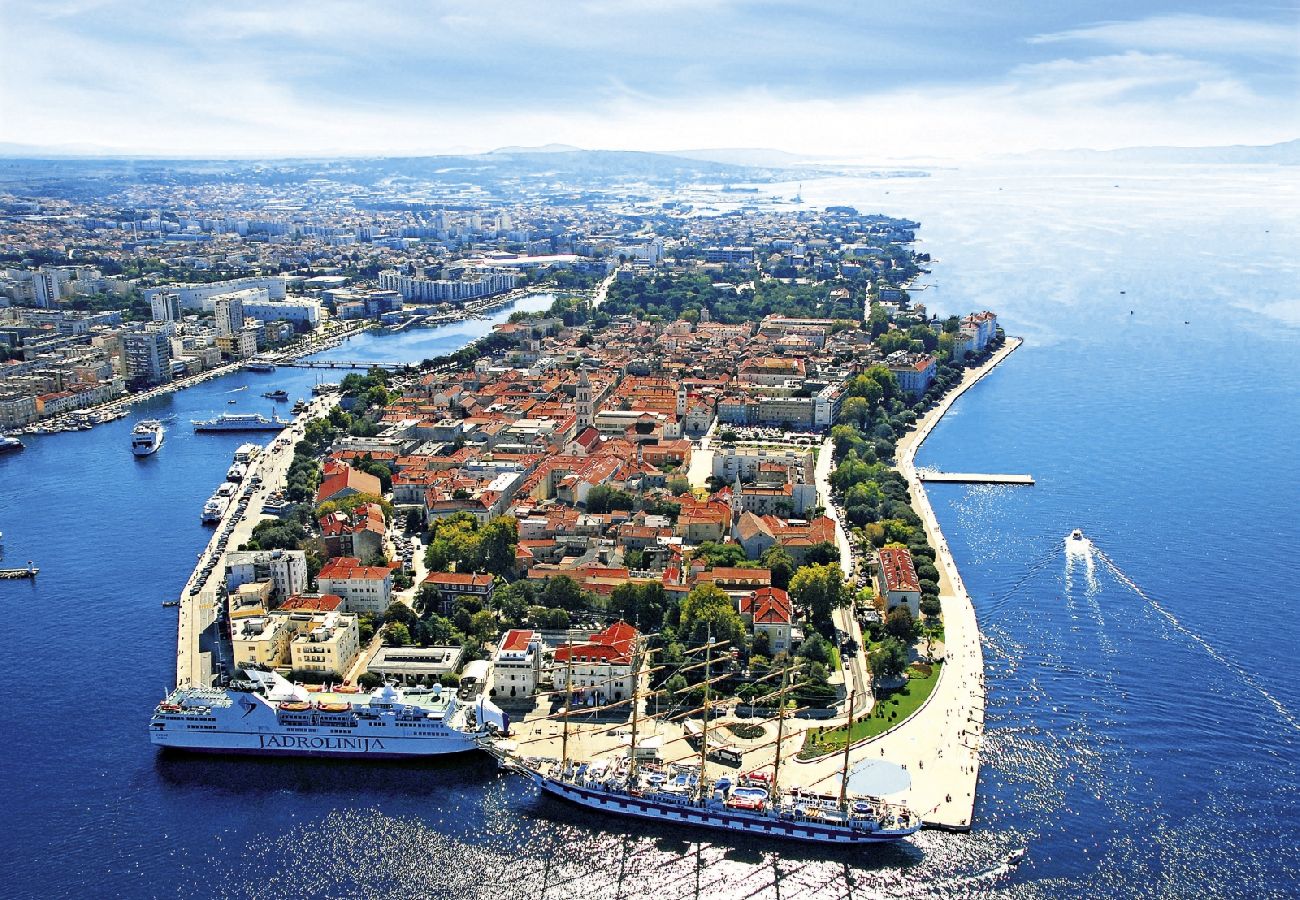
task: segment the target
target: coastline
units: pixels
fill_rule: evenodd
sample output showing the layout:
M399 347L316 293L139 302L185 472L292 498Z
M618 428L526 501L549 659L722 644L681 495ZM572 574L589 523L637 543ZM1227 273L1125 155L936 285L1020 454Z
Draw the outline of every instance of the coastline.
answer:
M913 783L909 799L928 827L966 832L972 825L986 702L980 634L974 608L915 467L915 454L957 399L987 376L1024 342L1018 338L1006 338L1003 346L979 367L966 372L962 381L917 423L917 427L902 438L897 447L898 470L908 483L914 509L921 518L940 569L940 595L945 629L944 664L934 689L921 708L895 728L863 743L868 746L880 746L882 756L917 764L919 772L933 773Z
M940 595L945 627L944 665L930 695L910 716L880 734L855 742L850 748L855 765L879 758L902 765L912 773L913 783L904 796L909 806L921 815L925 827L956 831L969 831L973 819L985 701L980 636L974 610L914 466L916 452L960 395L985 377L1022 344L1021 338L1010 338L981 365L965 372L962 381L944 396L897 444L897 468L908 483L913 508L922 520L940 571ZM805 770L813 785L838 779L841 764L833 753L810 760L792 759ZM852 567L846 538L840 542L846 573ZM855 655L853 675L865 684L866 675L857 673L863 654ZM856 623L846 616L852 634L857 635ZM821 486L826 476L819 472L818 482Z
M248 360L237 360L196 374L183 377L136 394L125 394L97 404L81 408L44 419L40 419L13 432L17 434L41 433L34 429L48 429L51 434L69 430L80 430L73 420L82 420L89 427L123 418L135 404L189 388L240 371ZM287 348L273 357L277 361L289 361L334 348L349 338L372 328L376 323L368 321L358 327L345 326L329 335L314 339L300 346ZM89 421L91 415L99 416L99 421Z

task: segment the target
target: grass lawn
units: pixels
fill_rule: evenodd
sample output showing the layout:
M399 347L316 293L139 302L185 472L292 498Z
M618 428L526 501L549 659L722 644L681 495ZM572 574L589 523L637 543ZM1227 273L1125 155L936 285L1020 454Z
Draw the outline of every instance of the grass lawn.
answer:
M830 655L828 667L830 672L835 672L840 670L841 666L841 657L838 648L832 646L830 649Z
M908 670L909 677L906 686L890 691L877 702L870 716L858 719L853 723L850 743L880 734L903 721L918 709L929 696L938 680L942 663L931 665L915 664ZM798 755L800 759L813 759L844 748L846 729L842 726L820 732L815 729L809 731L803 748Z

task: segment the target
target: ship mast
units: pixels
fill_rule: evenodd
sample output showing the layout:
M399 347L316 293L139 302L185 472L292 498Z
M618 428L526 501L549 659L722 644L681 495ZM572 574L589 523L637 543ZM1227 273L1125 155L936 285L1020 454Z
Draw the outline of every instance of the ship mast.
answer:
M634 657L632 693L632 712L629 780L629 784L635 784L637 769L637 738L640 700L639 690L642 661L641 644L641 639L638 635Z
M699 790L702 794L704 787L707 761L709 726L710 702L711 667L711 656L712 638L710 629L707 639L704 675L704 691L703 724L701 736L700 763Z
M568 639L567 644L568 653L566 663L566 699L563 720L561 774L567 766L568 758L567 750L569 726L569 716L571 712L573 684L572 679L573 651L573 642Z
M848 713L848 720L844 748L842 778L840 796L840 807L847 807L847 789L849 769L849 749L852 742L852 729L854 722L854 712L856 696L856 691L852 691L849 698Z
M776 751L770 795L773 799L779 797L779 775L783 738L786 699L785 694L788 687L789 671L789 662L782 672L782 688L778 695L779 702L777 719L778 725L776 744Z

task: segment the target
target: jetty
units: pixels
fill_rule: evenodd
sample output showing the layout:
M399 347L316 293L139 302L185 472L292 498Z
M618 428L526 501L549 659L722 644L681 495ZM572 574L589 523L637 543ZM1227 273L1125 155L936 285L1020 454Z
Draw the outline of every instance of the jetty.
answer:
M40 569L29 564L26 568L6 568L0 569L0 579L6 580L29 579L34 579L39 573Z
M916 469L916 477L923 482L944 483L1034 485L1035 481L1032 475L1026 474L997 474L945 472L931 469Z

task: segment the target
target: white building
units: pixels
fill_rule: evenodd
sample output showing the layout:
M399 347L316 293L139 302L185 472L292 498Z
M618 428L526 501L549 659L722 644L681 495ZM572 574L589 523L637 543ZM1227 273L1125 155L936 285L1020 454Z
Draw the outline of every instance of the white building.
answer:
M282 300L286 297L287 276L277 276L252 276L224 281L203 284L193 283L180 283L162 286L145 291L145 298L151 302L155 294L168 292L177 294L182 309L191 310L213 311L213 299L218 296L247 289L260 289L266 291L269 300Z
M240 585L257 581L271 580L273 587L273 596L284 599L305 591L307 587L307 566L304 550L276 550L233 551L226 555L226 578L228 591L235 591ZM338 591L322 591L330 594Z
M379 287L383 290L394 290L400 293L405 300L413 302L461 302L512 290L516 285L520 277L517 273L487 270L479 272L477 276L453 280L447 279L432 279L405 275L395 270L386 270L379 274Z
M338 595L343 598L344 608L347 612L381 614L385 612L391 602L392 580L392 569L386 566L364 566L356 557L341 557L330 560L317 575L318 588L322 593Z
M160 293L150 297L151 317L154 322L179 322L182 316L179 298L175 293Z
M319 326L321 315L321 305L316 299L294 297L276 301L266 299L244 300L243 305L244 316L269 322L282 321L291 322L299 332L313 330Z
M564 645L555 651L552 678L556 690L573 690L575 696L593 706L630 697L634 694L634 648L639 632L625 622L618 622L601 632L591 635L588 643Z
M511 629L503 636L494 655L491 686L492 695L500 699L531 697L536 691L541 678L541 659L543 650L540 636L532 630Z

